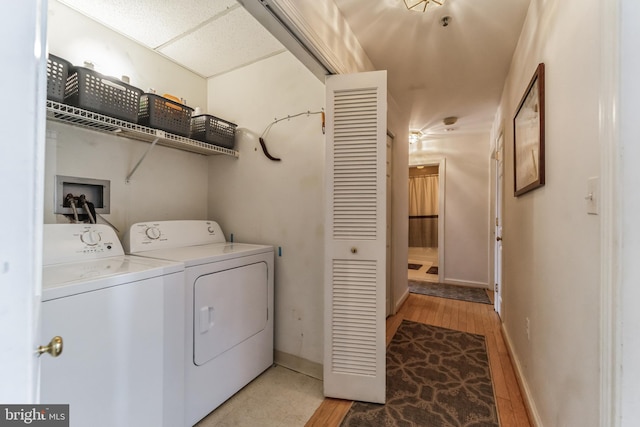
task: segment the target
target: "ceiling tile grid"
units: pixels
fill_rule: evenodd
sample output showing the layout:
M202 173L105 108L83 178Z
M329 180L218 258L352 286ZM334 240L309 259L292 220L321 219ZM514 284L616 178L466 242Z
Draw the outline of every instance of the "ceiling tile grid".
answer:
M62 3L145 46L155 50L205 78L223 73L283 51L284 47L265 29L235 0L194 0L186 1L152 0L57 0Z
M205 77L211 77L267 57L284 50L283 45L270 34L247 12L242 8L237 8L194 31L171 42L159 49L161 53L186 66L197 73Z

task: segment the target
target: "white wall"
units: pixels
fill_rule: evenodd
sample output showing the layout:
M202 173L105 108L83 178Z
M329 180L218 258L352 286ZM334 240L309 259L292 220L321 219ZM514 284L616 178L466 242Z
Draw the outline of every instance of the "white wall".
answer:
M640 29L637 24L640 19L640 4L634 0L622 0L619 7L620 41L620 84L618 93L620 106L620 151L623 155L615 160L620 162L620 192L617 196L622 208L620 219L621 238L619 242L622 253L620 259L620 275L621 287L613 297L621 311L615 320L621 327L621 347L614 349L614 354L619 356L622 366L616 366L622 376L620 387L618 414L621 418L620 426L629 427L638 425L640 418L640 364L640 341L637 334L640 329L640 311L637 306L640 299L640 264L638 260L640 252L640 228L638 218L640 210L640 196L638 190L640 179L640 169L637 164L640 154L640 121L638 120L640 89L638 78L640 71L640 58L638 54L640 42Z
M489 134L463 135L418 142L415 150L409 152L409 164L412 166L432 163L444 158L446 163L445 186L444 243L444 282L483 287L488 287L489 267L489 218L489 173L490 167Z
M330 72L344 74L368 71L372 71L376 69L366 54L337 6L333 0L319 0L306 2L287 0L274 0L271 6L286 19L293 31L298 33L300 38L309 42L308 44L315 52L316 57L321 58L327 65ZM246 1L242 3L251 3Z
M361 46L333 0L318 0L311 2L296 2L289 0L276 0L269 3L286 22L288 27L299 39L303 40L316 57L320 59L324 65L319 67L307 52L301 52L297 40L293 40L289 32L283 32L281 26L265 11L263 6L249 0L239 0L268 30L286 46L292 46L293 51L302 62L307 64L310 70L321 80L320 69L325 67L333 73L341 74L374 71L375 68ZM390 92L387 96L388 102L388 128L395 136L393 144L392 209L391 215L392 229L392 279L393 304L397 310L408 294L406 268L408 237L408 188L405 184L408 177L408 112L401 109Z
M49 0L49 29L48 34L49 52L67 60L77 66L82 66L85 60L89 60L95 64L95 71L118 78L124 75L130 76L130 84L146 92L152 87L159 94L168 93L186 100L189 106L204 106L206 102L206 80L201 77L124 36L92 20L55 0ZM161 31L160 25L157 31Z
M507 339L513 349L516 365L525 381L525 391L531 400L536 424L547 426L593 426L599 423L599 402L600 216L587 215L585 198L588 178L600 175L598 125L600 38L599 1L593 0L582 1L578 8L574 2L548 2L544 0L532 1L505 85L495 130L505 129L505 180L503 300L503 318ZM546 64L546 185L517 198L513 196L513 114L539 62ZM526 332L527 318L530 324L530 340Z
M3 63L12 65L5 68L0 86L7 101L0 105L0 195L5 202L0 217L0 340L3 344L0 354L0 400L4 404L25 404L38 402L38 375L39 363L34 351L47 337L39 337L38 330L40 308L42 259L42 181L44 170L44 101L46 90L46 77L44 71L45 34L35 30L40 25L46 25L46 9L40 0L19 2L11 11L11 16L0 29L0 37L5 41L2 46Z
M121 239L130 225L136 222L156 220L185 219L207 219L208 162L206 156L160 146L155 146L136 171L129 183L125 183L125 178L149 147L149 143L142 142L73 127L50 121L47 126L45 179L44 223L64 223L68 221L64 216L53 214L54 204L55 176L59 175L86 178L109 180L111 188L111 212L103 216L118 229Z
M131 224L141 221L179 219L207 219L208 160L206 156L160 146L155 146L135 173L130 183L125 183L125 178L151 144L73 127L53 122L47 122L44 215L44 223L68 222L63 216L53 214L53 198L56 175L109 180L111 185L111 213L103 216L118 229L121 237ZM131 76L131 84L145 91L152 86L160 93L167 92L185 98L190 105L206 105L206 80L144 47L53 0L49 5L49 26L48 37L49 51L78 65L82 65L84 59L91 59L96 65L96 71L118 76L123 74Z
M276 256L275 317L275 350L315 363L322 362L323 314L323 267L324 139L319 115L303 116L275 124L265 138L270 154L283 160L275 163L264 156L257 139L273 120L306 111L320 111L325 105L324 85L289 53L286 52L254 64L209 80L209 113L233 122L239 125L237 145L240 155L238 159L211 156L209 183L209 216L220 223L227 237L233 232L235 241L269 244L282 248L282 256Z
M273 165L263 157L256 139L267 124L275 118L324 105L324 85L287 53L273 59L281 64L270 64L270 60L210 80L209 105L211 112L250 128L251 132L242 132L239 144L242 150L240 159L235 165L220 159L211 159L215 170L223 171L225 186L213 186L220 177L214 173L211 179L210 217L225 218L227 233L239 228L250 239L288 246L276 266L276 350L316 363L322 362L322 254L322 178L324 153L323 138L316 141L302 124L291 123L287 128L278 130L282 125L276 125L267 140L274 155L279 156L279 146L293 164ZM362 50L333 2L329 0L302 4L285 0L276 2L277 7L315 50L337 72L357 72L373 70L373 66ZM395 134L393 149L392 232L392 289L396 309L407 294L406 266L408 234L407 203L408 151L407 147L408 117L389 96L388 129ZM269 28L273 21L264 17L259 7L246 2L249 10ZM275 199L275 206L259 203L271 199ZM226 210L227 202L242 208ZM310 279L309 283L300 282L301 275ZM295 183L295 171L300 171L299 182ZM304 145L299 142L300 135L304 135ZM281 202L292 203L284 209ZM276 182L269 174L275 172ZM315 121L310 128L316 130ZM249 207L253 214L245 213ZM297 251L292 257L291 248ZM287 140L297 133L294 140Z

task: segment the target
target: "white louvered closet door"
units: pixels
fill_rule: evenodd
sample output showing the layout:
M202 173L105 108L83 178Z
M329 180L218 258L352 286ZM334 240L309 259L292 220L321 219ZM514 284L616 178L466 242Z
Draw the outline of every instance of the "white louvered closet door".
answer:
M326 154L325 269L324 394L329 397L381 403L385 400L386 211L386 113L387 107L386 70L355 74L328 76L326 80L327 101Z

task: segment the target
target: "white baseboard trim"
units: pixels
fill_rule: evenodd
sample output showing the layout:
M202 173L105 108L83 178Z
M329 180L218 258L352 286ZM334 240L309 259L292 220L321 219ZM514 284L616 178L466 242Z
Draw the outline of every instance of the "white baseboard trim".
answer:
M309 376L321 380L323 379L323 365L282 351L274 350L274 363L292 370Z
M408 297L409 295L409 291L408 286L407 288L401 297L397 300L394 308L394 312L393 314L397 313L402 305Z
M464 286L481 288L486 289L490 289L489 285L485 282L481 282L462 280L453 279L449 278L444 278L443 283L447 284Z
M510 358L515 371L516 378L523 396L524 404L533 427L543 427L543 426L529 387L522 373L522 368L520 363L513 350L512 343L503 323L501 323L501 332Z

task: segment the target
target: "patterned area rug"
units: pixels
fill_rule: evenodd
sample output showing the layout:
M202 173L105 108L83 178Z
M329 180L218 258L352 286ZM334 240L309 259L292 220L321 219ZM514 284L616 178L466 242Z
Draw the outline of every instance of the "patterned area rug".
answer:
M464 427L499 427L484 336L456 331L404 320L399 327L387 350L386 362L387 388L386 405L355 402L341 423L341 427L403 426Z
M408 280L409 292L419 294L451 299L488 304L492 304L484 289L480 288L452 285L413 280Z

